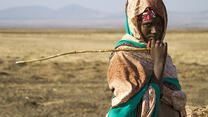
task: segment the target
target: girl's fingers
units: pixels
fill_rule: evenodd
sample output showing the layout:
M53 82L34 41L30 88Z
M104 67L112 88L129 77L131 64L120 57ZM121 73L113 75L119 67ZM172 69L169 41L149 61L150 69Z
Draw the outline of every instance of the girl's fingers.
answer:
M148 41L147 48L151 48L151 41ZM151 50L148 50L149 55L151 52Z
M151 41L151 48L154 48L155 46L155 40L153 38Z
M155 47L159 47L160 43L159 39L158 41L157 39L155 46Z
M167 50L168 46L167 42L166 41L164 45L166 50Z
M165 41L164 46L165 56L167 56L168 46L168 45Z
M159 47L164 47L164 43L162 42L160 42Z
M151 41L148 41L147 46L147 48L150 48L151 46Z

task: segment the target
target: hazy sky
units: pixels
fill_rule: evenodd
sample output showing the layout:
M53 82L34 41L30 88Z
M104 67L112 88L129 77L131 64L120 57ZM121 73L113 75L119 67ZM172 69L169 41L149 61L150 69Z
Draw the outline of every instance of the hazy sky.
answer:
M16 6L20 6L37 5L46 6L50 8L57 9L64 6L71 4L78 4L86 7L103 11L113 12L117 12L123 10L125 5L125 1L127 0L0 0L0 9L3 9ZM164 0L165 3L168 10L169 11L190 11L192 12L197 11L201 11L208 10L207 3L208 5L208 0Z

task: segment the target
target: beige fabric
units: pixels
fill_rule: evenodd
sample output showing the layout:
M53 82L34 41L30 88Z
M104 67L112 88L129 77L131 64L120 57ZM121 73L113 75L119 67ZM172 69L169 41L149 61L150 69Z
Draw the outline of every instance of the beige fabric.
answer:
M116 97L112 99L112 106L114 107L127 101L131 97L140 91L140 89L144 86L147 81L147 78L150 77L153 71L153 62L150 54L146 51L143 52L116 52L115 54L110 61L110 63L108 71L108 79L109 87L114 90L114 94ZM163 77L176 78L177 78L177 74L175 66L172 63L171 57L169 56L168 55L166 62ZM127 46L122 46L119 48L127 48Z
M145 70L142 64L138 61L129 56L123 52L119 52L115 54L111 60L110 63L108 71L108 82L110 89L114 89L114 94L116 97L112 99L112 105L113 107L128 101L128 99L137 93L144 85L147 81L146 79L146 75Z
M142 100L143 100L142 103L142 109L140 110L137 111L141 111L141 117L151 117L151 115L154 109L156 102L156 94L154 88L151 86L149 86L147 91L145 93Z
M112 107L116 107L120 104L127 102L129 98L130 98L138 92L139 92L142 87L146 84L148 76L149 77L150 77L153 71L153 61L148 51L139 51L137 52L116 52L110 61L110 63L108 73L108 82L111 89L114 89L114 94L116 97L112 99ZM174 111L174 109L179 111L183 111L185 107L186 101L186 97L184 92L175 90L175 89L171 90L172 88L173 87L167 88L170 86L164 86L163 91L163 96L161 100L163 102L171 107L175 107L171 109ZM148 117L152 111L152 108L154 108L155 93L154 89L148 89L145 94L143 98L141 111L141 116L146 116ZM173 65L172 60L170 56L167 56L166 61L163 77L173 78L177 78L177 74L176 67ZM122 46L118 48L134 48L132 47L126 46ZM146 94L148 93L149 95Z
M142 87L146 84L148 76L149 77L150 77L153 71L153 62L148 52L144 51L145 52L116 52L115 54L110 61L110 63L108 71L108 79L109 87L114 90L114 94L116 97L112 99L112 107L116 107L120 104L127 102L130 98L140 91ZM165 86L164 85L163 92L163 98L160 100L162 101L167 105L168 105L175 108L172 108L172 111L184 109L186 103L186 99L185 94L181 91L175 91ZM146 92L142 102L142 107L144 107L140 109L142 117L146 116L148 117L152 111L154 107L155 101L155 93L154 89L150 88L146 91ZM177 78L177 74L175 66L172 63L171 57L169 56L168 55L166 62L163 77L173 78ZM127 46L122 46L119 48L127 48Z

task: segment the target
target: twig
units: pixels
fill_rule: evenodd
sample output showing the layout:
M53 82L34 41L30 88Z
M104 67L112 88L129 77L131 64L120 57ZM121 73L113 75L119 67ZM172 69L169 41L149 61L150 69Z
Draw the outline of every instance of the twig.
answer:
M54 58L67 55L72 54L87 53L94 53L103 52L101 53L106 52L111 52L126 51L141 51L150 50L150 48L126 48L122 49L115 49L101 50L86 50L76 51L66 52L68 53L63 53L47 57L43 57L38 59L29 60L25 61L19 61L15 63L17 64L29 63L34 62L48 60Z

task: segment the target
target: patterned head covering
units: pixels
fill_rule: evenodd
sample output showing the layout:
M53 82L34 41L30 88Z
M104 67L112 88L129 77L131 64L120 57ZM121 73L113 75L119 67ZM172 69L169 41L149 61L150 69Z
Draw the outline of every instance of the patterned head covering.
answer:
M139 20L138 17L140 17L140 21L142 21L146 20L150 18L153 18L158 15L159 16L161 17L164 23L164 30L163 34L162 39L164 39L167 27L167 13L166 8L162 0L127 0L126 9L126 29L127 35L124 36L123 39L126 39L134 41L138 43L146 45L146 42L141 38L141 34L138 27L142 26L141 25L138 21Z
M156 11L155 11L151 8L146 8L146 9L143 13L138 16L138 20L141 22L148 21L146 20L155 19L157 16Z

